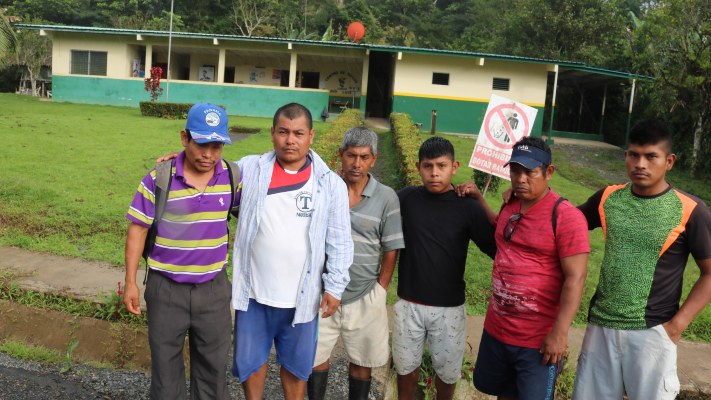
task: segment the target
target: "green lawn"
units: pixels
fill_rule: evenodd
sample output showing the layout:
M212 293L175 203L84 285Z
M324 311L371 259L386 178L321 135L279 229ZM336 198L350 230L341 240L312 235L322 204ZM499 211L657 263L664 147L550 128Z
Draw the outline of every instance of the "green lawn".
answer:
M181 148L179 133L186 121L142 117L138 109L116 107L45 102L29 97L0 93L0 126L4 144L0 149L0 245L12 245L28 249L94 260L106 260L118 266L123 265L125 234L128 224L124 216L141 178L152 168L156 157ZM264 128L261 132L224 149L225 159L237 159L248 154L260 153L272 149L268 128L272 125L269 118L231 118L230 124ZM317 121L317 133L329 125Z
M0 131L4 140L0 152L0 245L11 245L33 250L110 262L118 266L123 266L125 232L128 224L124 216L140 180L153 165L156 156L181 149L178 131L184 126L184 121L141 117L138 109L101 106L43 102L34 98L0 93ZM554 159L560 168L551 183L553 188L576 204L583 202L594 190L607 182L592 171L575 167L568 161L575 156L558 157L554 146ZM468 312L481 315L485 312L491 288L491 260L472 247L466 271ZM225 158L232 159L269 150L271 146L268 130L272 120L264 118L231 117L230 126L236 125L262 128L261 132L224 149ZM577 324L585 323L587 305L596 284L603 252L603 238L599 229L591 233L592 250L583 306L576 319ZM397 189L398 164L393 162L394 153L391 134L381 133L380 158L378 162L383 181ZM467 165L475 140L453 136L447 136L455 145L457 159L463 163L453 181L459 183L471 179L472 171ZM707 306L686 333L686 337L699 340L711 341L711 306ZM678 186L705 199L711 199L711 189L707 182L690 179L675 171L669 178ZM698 276L698 269L692 260L685 274L684 297ZM623 168L621 158L601 152L600 163L610 168ZM500 193L488 192L487 197L493 208L499 208ZM317 137L329 124L316 122ZM395 285L391 285L389 299L393 299Z

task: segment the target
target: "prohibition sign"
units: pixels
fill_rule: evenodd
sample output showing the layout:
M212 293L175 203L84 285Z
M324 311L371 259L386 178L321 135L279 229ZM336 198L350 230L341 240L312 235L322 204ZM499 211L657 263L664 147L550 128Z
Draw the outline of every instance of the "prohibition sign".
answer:
M489 113L485 116L484 125L484 130L491 143L496 146L503 149L512 149L517 141L518 142L529 130L529 123L528 118L525 112L515 104L501 104L491 109ZM523 123L522 137L520 139L514 135L514 131L511 127L504 112L507 109L511 109L518 114ZM508 135L511 140L510 143L504 143L499 139L494 138L494 137L490 130L490 124L496 121L496 119L500 119L502 126L505 128Z

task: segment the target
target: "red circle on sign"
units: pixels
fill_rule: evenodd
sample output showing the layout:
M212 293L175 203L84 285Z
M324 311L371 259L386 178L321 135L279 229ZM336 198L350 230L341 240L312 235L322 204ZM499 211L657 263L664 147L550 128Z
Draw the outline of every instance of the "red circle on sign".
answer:
M501 104L491 109L491 111L485 116L484 125L484 130L489 140L496 146L505 149L512 149L516 142L522 138L517 138L513 135L513 131L510 126L508 121L507 121L503 112L504 109L512 109L519 114L524 125L524 129L523 132L529 132L529 122L527 116L523 110L514 104ZM495 139L490 131L490 122L494 116L499 117L511 138L511 143L509 144L502 143L497 139Z

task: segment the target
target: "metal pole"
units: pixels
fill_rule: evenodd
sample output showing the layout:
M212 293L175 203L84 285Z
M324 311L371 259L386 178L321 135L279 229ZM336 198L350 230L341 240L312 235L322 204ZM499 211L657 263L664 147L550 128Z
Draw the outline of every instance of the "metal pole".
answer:
M553 93L552 98L551 105L550 122L549 120L548 138L547 143L553 143L552 134L552 129L555 109L557 90L557 86L559 70L559 66L555 64L555 73Z
M605 113L606 103L607 91L608 85L607 87L607 83L604 87L604 92L602 106L600 123L599 132L600 135L603 135L603 128Z
M631 93L630 98L630 102L628 111L628 115L626 131L625 136L625 149L627 149L629 142L629 135L631 120L632 113L633 109L633 105L636 85L636 79L633 79Z
M171 62L172 40L173 18L174 6L174 0L171 0L170 22L169 25L169 35L168 58L167 66L166 93L166 103L169 99L169 90L171 74L170 75L171 66Z
M488 190L488 188L490 184L492 179L492 175L490 174L488 174L487 179L485 185L483 189L482 196L485 196Z

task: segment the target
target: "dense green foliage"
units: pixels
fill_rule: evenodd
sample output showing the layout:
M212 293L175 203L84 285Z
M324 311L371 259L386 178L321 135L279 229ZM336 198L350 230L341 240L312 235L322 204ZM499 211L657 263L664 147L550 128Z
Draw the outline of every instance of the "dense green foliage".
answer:
M403 168L403 177L405 185L421 185L422 181L416 165L419 160L418 152L421 143L420 132L413 122L409 114L399 113L392 113L390 118L395 145Z
M363 124L363 113L358 109L346 109L340 114L336 120L331 123L329 128L315 140L312 147L321 157L331 170L340 171L340 165L338 155L338 151L342 141L344 132L353 127L359 126Z

